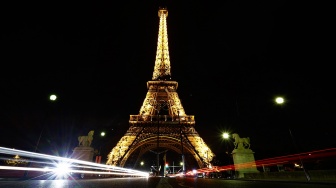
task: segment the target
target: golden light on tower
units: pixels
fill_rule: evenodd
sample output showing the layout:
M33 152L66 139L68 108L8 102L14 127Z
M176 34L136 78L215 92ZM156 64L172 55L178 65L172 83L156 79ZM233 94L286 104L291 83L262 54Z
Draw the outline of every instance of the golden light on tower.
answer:
M162 8L158 10L158 15L160 19L158 36L156 57L154 69L152 80L165 80L168 78L170 79L171 74L170 69L171 69L170 64L169 50L168 45L168 41L167 24L166 19L168 16L168 10L163 8Z
M176 151L177 145L182 158L183 166L183 172L185 169L184 152L190 153L197 163L200 168L211 165L210 163L215 155L200 136L195 129L195 120L194 115L187 115L183 107L177 92L178 82L171 80L171 70L168 43L167 24L168 10L165 8L160 8L158 12L159 20L159 28L156 54L153 74L151 80L147 82L147 87L148 91L138 114L136 115L130 115L129 124L130 126L126 133L108 155L108 159L106 164L124 166L128 158L135 152L139 152L140 148L157 148L156 153L159 157L160 149L164 148ZM146 153L149 149L146 149L140 153Z

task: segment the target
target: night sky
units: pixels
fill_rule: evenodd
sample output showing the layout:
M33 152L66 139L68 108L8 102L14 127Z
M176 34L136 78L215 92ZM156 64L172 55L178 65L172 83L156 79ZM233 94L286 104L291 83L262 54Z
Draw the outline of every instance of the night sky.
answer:
M226 144L221 137L222 132L229 131L251 139L251 148L255 153L255 158L259 159L335 147L335 80L334 76L335 50L335 12L330 4L323 2L305 2L301 3L283 0L273 1L199 1L189 0L177 1L131 0L130 1L86 2L35 2L7 3L3 8L1 27L0 121L1 129L0 146L34 151L40 134L41 138L36 150L43 153L63 155L69 154L78 143L77 139L78 135L86 135L91 129L96 131L93 142L94 148L101 148L107 154L124 134L128 128L129 115L138 114L147 92L146 83L151 80L154 67L159 23L158 10L161 5L168 8L168 33L172 78L179 83L178 93L187 115L195 115L196 124L195 129L215 153L219 155L224 152ZM279 95L286 97L287 103L282 106L275 105L274 97ZM51 102L48 97L53 93L58 96L57 101ZM99 131L106 131L107 135L104 139L99 137ZM291 129L295 145L289 133Z

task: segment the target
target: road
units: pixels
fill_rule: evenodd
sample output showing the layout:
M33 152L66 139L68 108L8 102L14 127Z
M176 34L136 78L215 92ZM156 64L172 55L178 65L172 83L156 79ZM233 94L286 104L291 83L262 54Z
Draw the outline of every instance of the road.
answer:
M119 188L124 187L147 188L215 188L285 188L332 188L336 187L336 184L319 183L305 182L290 182L268 181L253 181L237 180L215 179L193 178L165 178L157 177L141 178L130 177L126 178L115 178L93 179L53 180L24 180L26 181L18 180L0 180L0 187L3 188L73 188Z

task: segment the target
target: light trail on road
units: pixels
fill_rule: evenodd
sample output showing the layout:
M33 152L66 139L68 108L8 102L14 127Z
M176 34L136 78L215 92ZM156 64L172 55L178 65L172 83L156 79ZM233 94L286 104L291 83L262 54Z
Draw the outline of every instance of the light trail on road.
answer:
M17 155L24 157L31 158L27 162L33 163L36 165L29 165L33 167L6 166L0 166L0 169L7 170L32 171L49 172L58 173L60 169L60 165L66 165L66 168L62 168L60 172L70 175L73 173L85 174L114 175L122 176L143 177L148 177L150 173L136 170L119 167L91 162L62 157L32 152L21 150L13 149L2 147L0 147L0 154L12 155L16 156ZM8 160L8 157L1 157L4 159Z
M308 152L283 156L276 157L259 160L254 161L245 163L235 164L223 166L213 166L210 168L201 168L194 171L196 172L189 171L185 174L189 175L193 175L196 173L203 173L216 172L233 170L237 170L241 169L254 167L271 166L277 165L292 164L301 160L303 160L307 161L320 159L327 158L331 158L336 156L336 148L329 148L327 149L319 150Z

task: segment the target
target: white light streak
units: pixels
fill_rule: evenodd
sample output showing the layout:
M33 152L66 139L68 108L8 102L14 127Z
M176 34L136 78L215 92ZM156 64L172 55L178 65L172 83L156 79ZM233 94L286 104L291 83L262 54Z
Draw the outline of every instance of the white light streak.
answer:
M109 175L132 176L148 177L150 173L131 169L124 168L108 165L85 161L73 159L66 158L55 156L38 153L21 150L13 149L2 147L0 147L0 153L10 155L17 155L22 156L36 160L29 160L29 162L36 164L34 167L27 167L7 166L0 166L0 169L7 170L16 170L33 171L50 172L57 173L58 169L56 165L65 163L65 164L69 165L66 172L69 174L73 173L90 174L94 174L103 175L101 174ZM40 167L35 167L36 166L42 166Z

